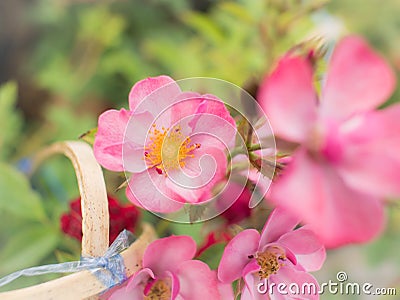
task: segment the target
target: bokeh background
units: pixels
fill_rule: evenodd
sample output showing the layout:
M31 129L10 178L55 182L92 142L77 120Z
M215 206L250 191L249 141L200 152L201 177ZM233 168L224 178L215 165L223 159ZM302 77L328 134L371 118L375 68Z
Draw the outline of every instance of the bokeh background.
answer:
M68 208L69 203L78 196L75 175L67 160L60 158L53 159L31 175L32 155L44 146L56 141L74 139L97 125L97 115L109 108L119 108L127 105L127 96L133 83L146 77L166 74L178 79L196 76L216 77L232 82L254 93L260 80L271 68L275 59L292 48L304 51L324 41L324 51L329 53L336 40L347 33L360 34L384 55L398 75L400 68L400 2L396 0L334 0L330 1L310 0L239 0L235 1L199 0L0 0L0 276L30 266L79 259L79 242L65 235L60 229L60 217ZM349 246L342 249L329 251L325 268L316 274L320 282L336 278L337 271L346 271L351 282L369 282L377 287L398 287L398 295L386 299L400 299L400 204L391 204L388 208L388 226L384 235L370 244ZM122 179L106 172L110 193L124 201L124 193L116 191ZM199 243L202 239L200 226L173 227L174 232L191 233ZM49 279L52 275L39 278L28 278L0 289L5 290ZM348 296L324 294L321 299L380 299L385 297ZM400 100L398 88L388 103ZM153 216L145 215L149 221Z

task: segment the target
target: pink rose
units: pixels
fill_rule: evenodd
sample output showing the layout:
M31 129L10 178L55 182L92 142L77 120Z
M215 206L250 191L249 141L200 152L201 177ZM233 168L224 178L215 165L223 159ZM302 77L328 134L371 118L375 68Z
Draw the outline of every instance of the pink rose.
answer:
M306 226L299 229L293 230L298 223L297 219L280 209L275 209L271 214L263 229L261 236L256 229L246 229L233 238L225 248L218 270L218 279L227 284L243 277L244 282L241 299L297 299L304 295L308 299L319 299L318 292L319 286L315 278L307 272L319 270L326 257L325 248L312 231ZM312 284L315 288L316 293L294 295L289 288L289 284L297 284L301 292L303 284ZM278 284L286 284L288 293L285 297L276 290Z
M211 271L205 263L197 260L192 260L196 252L196 245L193 239L188 236L173 236L157 240L151 243L145 251L142 264L143 268L131 277L126 285L119 289L113 292L109 298L111 300L126 300L130 299L141 300L149 299L188 300L202 300L206 299L225 300L231 299L232 291L228 286L218 282L214 271Z
M385 62L359 37L347 37L340 42L335 49L329 63L327 73L319 96L313 85L314 79L313 69L309 61L301 57L288 55L282 58L270 76L266 77L260 89L258 97L269 118L276 135L298 145L287 168L272 186L270 197L271 202L286 209L310 225L328 247L334 247L353 242L366 242L380 233L384 225L383 199L400 195L400 156L398 152L400 145L400 105L394 105L382 110L376 110L391 94L395 86L395 76Z
M234 145L236 132L235 122L221 100L213 95L202 95L192 92L182 92L174 80L166 76L160 76L143 80L134 85L129 96L129 110L108 110L99 117L98 131L94 145L95 156L101 165L113 171L124 171L130 173L127 196L133 203L150 211L167 213L179 210L186 203L204 203L213 197L210 189L225 176L227 165L226 149Z

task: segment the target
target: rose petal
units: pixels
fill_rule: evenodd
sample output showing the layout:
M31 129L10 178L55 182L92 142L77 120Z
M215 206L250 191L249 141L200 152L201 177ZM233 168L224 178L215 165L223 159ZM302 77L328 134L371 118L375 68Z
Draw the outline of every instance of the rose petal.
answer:
M365 41L359 37L351 36L343 39L336 47L328 68L326 83L323 89L321 108L322 115L338 118L346 118L352 114L373 109L384 102L390 96L394 89L395 85L395 78L394 74L385 61L367 45Z
M245 285L243 288L241 296L241 300L267 300L268 298L268 293L262 293L258 290L258 286L260 283L260 281L256 274L260 268L256 262L257 261L253 261L247 265L243 271L243 275L242 276L244 280ZM260 289L262 290L261 286Z
M174 102L174 100L181 92L180 88L172 78L162 75L164 76L152 77L137 82L132 88L129 95L129 104L130 110L136 113L146 111L151 112L153 116L157 116L161 111L165 109Z
M129 201L136 206L144 209L144 208L141 203L137 200L135 196L132 192L130 186L134 183L130 183L130 179L127 179L128 185L126 188L125 193Z
M225 177L226 172L227 160L224 152L218 149L209 147L209 148L202 147L193 151L194 157L185 159L185 165L183 168L174 170L167 172L168 179L166 186L172 191L180 196L188 202L193 203L201 203L211 199L212 195L211 191L215 184Z
M197 113L202 114L211 114L217 116L231 124L234 128L236 126L236 122L235 121L230 114L223 101L214 95L210 94L205 94L201 96L205 99L205 103L200 104L197 110ZM202 104L206 104L207 105L202 105Z
M280 208L275 208L271 213L267 221L264 226L263 230L261 234L260 244L259 248L263 248L266 245L270 243L275 242L284 234L293 230L300 220L298 217L296 217L288 211L284 209Z
M280 299L305 299L310 300L319 299L319 285L315 278L310 274L306 272L297 270L289 265L283 265L276 274L271 275L269 279L271 284L274 283L275 285L272 291L271 299L275 300ZM280 293L279 284L281 284L283 293ZM310 285L310 291L308 288Z
M98 162L104 167L113 171L122 171L124 170L123 166L122 151L125 138L125 130L130 117L132 113L122 108L120 111L114 110L109 110L101 114L98 121L98 129L94 144L94 154ZM125 145L126 149L133 147L131 145Z
M191 136L191 140L196 143L198 143L203 147L217 147L221 149L229 149L233 147L235 143L236 131L236 126L229 121L219 116L207 113L203 113L191 118L188 125L192 128Z
M316 117L316 108L317 100L313 85L313 76L310 64L302 58L285 56L280 60L278 65L271 75L265 78L260 87L258 95L258 99L268 118L276 135L291 141L302 142L306 137Z
M124 171L125 171L133 173L138 173L142 172L148 168L144 159L144 154L145 150L143 148L131 149L133 148L127 149L126 150L124 146L123 149L123 165Z
M122 152L123 154L123 158L124 170L130 172L134 173L138 173L143 171L147 169L146 161L145 161L144 157L146 140L150 134L150 130L154 120L154 117L148 112L144 112L142 113L132 114L127 124ZM137 147L133 147L130 145L138 145Z
M177 122L180 120L185 119L189 116L199 116L203 114L210 114L218 117L228 122L235 127L235 121L231 116L223 101L214 95L210 94L206 94L202 95L198 93L192 92L183 92L175 99L173 108L172 113L172 121ZM196 117L192 122L192 127L194 127L197 120Z
M171 284L171 300L175 300L178 295L180 289L180 285L179 278L173 273L169 271L164 272L166 273L170 280Z
M261 248L259 248L259 252L263 253L264 252L270 252L274 253L278 255L282 254L281 250L285 255L287 259L286 262L290 262L294 265L298 265L296 255L292 252L293 251L284 245L276 242L268 244ZM304 270L300 265L299 269Z
M302 227L302 228L289 232L285 234L279 238L278 243L284 245L294 253L296 257L298 263L307 271L316 271L320 269L325 261L326 255L325 247L324 246L317 237L314 232L306 227Z
M194 93L184 93L178 98L193 97L179 103L178 105L174 105L174 109L172 115L173 119L180 123L186 130L187 134L190 134L191 141L199 143L204 147L212 146L220 148L228 148L234 145L236 133L236 124L222 101L214 95L201 95ZM188 127L192 129L192 131L187 131Z
M385 109L371 112L359 117L351 123L344 125L344 142L346 146L344 150L343 160L337 166L338 170L345 181L355 189L360 190L379 197L398 197L400 194L400 157L397 150L400 149L400 105L394 105Z
M151 113L146 111L147 112L136 113L132 113L126 127L126 134L125 139L128 141L133 143L137 145L144 146L150 130L152 129L152 125L155 121L154 117Z
M163 174L159 174L154 167L152 168L140 173L132 173L127 189L127 196L134 204L139 202L140 206L150 211L167 213L168 212L173 212L179 210L183 205L181 197L173 192L167 185L165 181L170 180Z
M217 287L220 295L220 299L223 300L231 300L235 299L232 286L230 283L223 283L218 280L216 271L212 271L214 277L217 282Z
M357 147L354 145L353 149L348 149L346 158L338 167L338 171L348 185L353 187L353 188L380 198L392 198L400 196L400 157L393 153L386 153L386 152L382 145L376 145L376 147Z
M196 244L190 236L171 236L169 237L159 239L151 243L147 248L143 256L143 267L150 268L157 277L167 271L174 273L181 263L182 263L193 258L196 252Z
M175 98L174 103L172 107L171 118L171 123L174 124L179 122L182 120L188 119L189 116L193 116L198 114L199 107L206 105L207 101L203 97L203 96L198 93L194 92L182 92Z
M225 249L218 268L218 277L221 282L226 283L232 282L242 276L242 272L246 265L250 262L251 258L248 257L255 254L258 248L258 244L260 239L260 235L256 230L252 229L248 229L241 232L232 239L228 244Z
M322 162L315 162L304 149L300 149L295 155L282 176L272 185L270 200L276 205L281 206L303 219L305 223L310 224L315 233L320 237L322 242L328 247L335 247L349 243L369 241L383 230L384 220L383 207L379 200L369 195L354 190L346 185L334 169Z
M111 300L126 300L137 299L139 300L144 299L144 293L143 295L144 287L151 278L155 279L154 274L150 269L146 268L139 271L130 278L127 284L113 292L108 299Z
M221 299L219 294L217 280L215 276L208 266L204 263L200 261L194 260L189 260L191 261L186 261L180 264L176 272L178 278L180 283L180 289L179 294L183 299L188 300Z

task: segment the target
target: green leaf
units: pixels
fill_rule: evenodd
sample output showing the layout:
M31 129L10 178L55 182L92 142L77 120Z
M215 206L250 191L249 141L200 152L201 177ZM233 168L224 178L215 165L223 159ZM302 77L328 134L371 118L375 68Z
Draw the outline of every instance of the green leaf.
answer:
M99 43L104 46L111 46L119 43L121 38L121 34L126 26L126 21L119 15L111 13L111 12L107 5L99 5L88 8L90 9L81 9L79 17L79 25L80 29L78 34L78 38L84 41L95 41Z
M46 118L49 123L50 129L47 126L43 128L44 132L42 134L52 136L56 140L60 140L75 139L81 135L87 128L92 128L95 126L96 122L94 118L88 114L84 113L77 113L70 107L66 107L50 106L46 111Z
M11 272L24 268L37 265L55 249L59 240L58 232L51 227L40 225L33 226L28 226L23 230L17 233L6 245L0 252L0 274L4 275Z
M198 244L200 244L203 240L203 235L201 234L201 230L203 227L203 223L187 224L171 222L169 226L169 227L174 234L179 235L188 235L192 237L196 242Z
M213 44L217 45L221 43L224 39L223 33L216 23L205 15L198 13L191 12L183 15L182 18L186 25L190 26L195 30L207 40L208 40Z
M208 264L211 269L217 269L226 245L226 243L218 243L213 245L206 250L200 255L199 259L207 264Z
M95 137L97 133L98 129L97 127L86 132L79 137L79 138L83 140L91 145L95 144L94 143Z
M77 261L80 259L79 256L66 252L60 250L56 250L55 253L56 258L59 263L69 262L73 261Z
M253 17L244 7L237 3L233 2L221 2L220 7L221 11L224 11L231 14L232 16L236 17L237 20L245 24L250 22L250 24L254 22L254 18Z
M16 101L17 95L17 86L15 82L10 82L3 84L0 88L0 102L1 108L6 109L7 109L14 106Z
M40 198L38 194L32 190L26 177L13 167L4 163L0 163L0 210L23 218L35 220L45 220L46 218L45 212Z
M17 97L17 86L15 82L8 82L0 87L0 129L1 127L0 136L0 159L4 159L7 158L15 146L17 138L20 132L21 126L21 118L19 114L15 108Z

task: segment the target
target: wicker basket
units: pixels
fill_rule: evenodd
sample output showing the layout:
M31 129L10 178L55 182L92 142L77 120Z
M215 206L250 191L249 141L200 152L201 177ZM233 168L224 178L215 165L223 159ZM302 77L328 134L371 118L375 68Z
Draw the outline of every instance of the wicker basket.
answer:
M82 257L99 257L103 256L108 248L109 242L109 218L107 196L105 184L101 168L96 161L91 148L88 144L78 141L67 141L54 144L39 153L35 161L35 165L42 163L50 156L56 154L63 154L70 159L74 167L79 187L81 197L82 213L82 230L83 234L82 243ZM23 299L97 299L97 295L108 289L89 270L76 273L33 286L16 290L0 293L0 299L4 300ZM153 228L149 225L144 224L142 233L136 241L121 253L125 267L125 272L128 277L141 268L141 258L147 245L156 238Z

